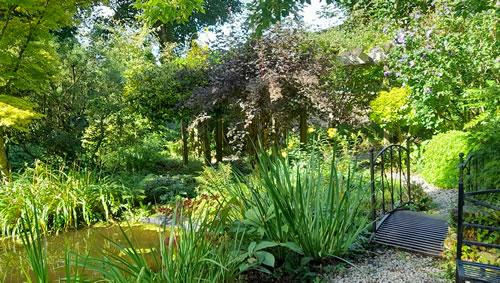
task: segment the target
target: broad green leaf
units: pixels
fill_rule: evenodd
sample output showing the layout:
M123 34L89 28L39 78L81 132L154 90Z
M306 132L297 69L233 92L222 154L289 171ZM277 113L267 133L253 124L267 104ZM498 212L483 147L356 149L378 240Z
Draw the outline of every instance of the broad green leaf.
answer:
M256 246L255 250L257 251L272 247L278 246L278 243L273 242L269 241L260 241Z
M264 251L257 251L255 254L258 259L258 262L268 266L274 267L275 262L275 258L274 255L268 252Z

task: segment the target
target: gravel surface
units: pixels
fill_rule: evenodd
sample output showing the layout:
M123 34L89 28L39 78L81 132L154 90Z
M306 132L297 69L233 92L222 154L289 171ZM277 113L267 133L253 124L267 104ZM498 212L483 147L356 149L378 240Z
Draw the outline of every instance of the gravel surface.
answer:
M417 283L452 282L452 280L444 278L444 272L439 266L442 262L439 258L409 253L401 250L384 247L377 251L375 255L367 256L359 261L354 263L356 267L351 267L334 274L325 275L326 281L331 282L340 283L344 282L349 283L360 282L358 283L393 282L413 282ZM426 193L432 198L437 207L436 209L428 212L444 219L448 218L450 210L456 206L457 198L457 190L446 190L435 187L427 183L420 176L412 176L412 182L421 186Z
M411 179L412 183L421 186L426 193L432 198L434 202L437 206L437 210L436 215L442 217L446 219L449 215L450 210L456 207L458 200L458 194L457 189L441 189L429 184L419 176L413 175Z
M376 256L367 258L359 263L355 263L356 267L352 267L332 276L325 276L326 282L345 283L353 283L357 282L361 283L390 282L400 282L425 283L451 282L451 280L445 279L443 272L439 267L440 261L432 257L417 255L402 251L393 249L386 249Z

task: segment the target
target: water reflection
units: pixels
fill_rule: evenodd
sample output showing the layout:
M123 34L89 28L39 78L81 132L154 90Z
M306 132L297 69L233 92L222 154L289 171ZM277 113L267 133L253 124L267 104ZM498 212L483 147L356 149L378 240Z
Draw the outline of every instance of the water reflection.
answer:
M120 225L135 247L139 250L146 251L159 247L160 235L161 227L149 224L123 224L119 225L101 224L75 231L71 231L47 237L45 242L47 246L49 269L51 282L56 282L65 275L64 260L67 249L82 255L88 254L94 256L98 256L102 254L104 250L114 250L107 238L115 242L127 246L127 242L120 229ZM12 240L3 238L0 242L0 282L25 282L26 280L24 273L28 272L30 268L27 262L25 252L21 244Z

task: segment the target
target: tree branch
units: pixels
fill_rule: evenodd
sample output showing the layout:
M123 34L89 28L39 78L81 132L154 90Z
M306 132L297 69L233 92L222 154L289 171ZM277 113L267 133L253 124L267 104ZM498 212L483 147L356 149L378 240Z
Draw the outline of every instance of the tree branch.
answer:
M2 39L4 34L5 34L6 30L11 19L11 15L13 10L17 7L16 5L11 5L7 11L6 16L6 20L4 25L0 33L0 40Z
M14 68L13 73L15 75L19 69L25 52L30 42L33 40L34 34L36 30L40 24L45 15L50 0L46 0L42 13L38 19L35 25L30 27L29 33L25 42L21 47L18 56L16 64ZM11 77L6 85L8 87L7 88L11 85L12 79Z

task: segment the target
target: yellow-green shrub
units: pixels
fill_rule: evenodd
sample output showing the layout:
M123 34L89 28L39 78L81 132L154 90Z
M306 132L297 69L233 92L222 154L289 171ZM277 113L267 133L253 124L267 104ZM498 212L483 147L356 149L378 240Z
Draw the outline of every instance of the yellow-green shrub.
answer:
M458 181L458 176L459 154L462 152L466 154L470 151L470 146L468 142L468 134L461 131L449 131L449 132L437 134L429 141L424 145L422 157L419 170L425 180L441 188L453 188L457 187Z

